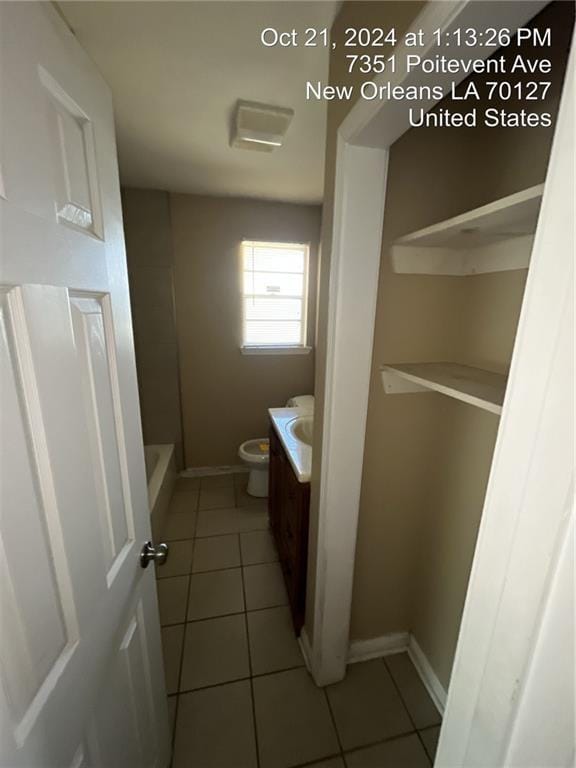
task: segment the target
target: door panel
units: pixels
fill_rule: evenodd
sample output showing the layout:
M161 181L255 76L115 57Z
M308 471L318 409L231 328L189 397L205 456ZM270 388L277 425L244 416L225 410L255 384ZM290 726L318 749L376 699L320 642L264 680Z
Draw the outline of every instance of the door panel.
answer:
M44 67L39 66L39 77L47 92L46 114L54 168L57 219L59 223L78 228L102 237L99 195L93 126L89 117Z
M121 426L121 416L115 405L120 402L120 397L114 362L109 355L111 351L106 340L106 326L108 326L108 335L113 337L112 320L108 311L104 317L104 302L107 297L70 296L70 300L74 337L82 381L84 406L94 469L101 533L109 583L113 573L119 566L118 557L124 557L126 549L134 539L134 530L130 499L129 484L124 476L126 463L122 458L125 451Z
M114 662L98 703L92 727L92 748L99 756L96 764L110 768L122 768L127 765L149 765L149 755L157 753L156 732L154 726L156 714L154 710L150 676L148 670L150 663L146 637L143 606L140 601L121 634Z
M38 410L38 400L27 405L22 398L23 375L18 360L30 355L21 337L19 349L15 343L14 319L9 310L7 292L3 293L0 306L0 388L2 392L2 408L0 412L0 435L10 435L10 440L0 440L0 465L2 469L2 481L0 487L0 509L5 510L12 506L18 510L18 515L2 516L0 567L3 571L0 580L2 614L0 618L3 644L6 652L2 660L2 676L7 687L12 715L16 722L21 723L34 697L74 635L74 627L67 627L64 612L64 604L54 565L54 552L60 536L45 512L51 505L49 480L42 483L40 465L47 466L46 450L39 433L34 440L31 425ZM60 582L69 582L64 563L59 562ZM29 563L26 554L29 550L34 552L34 567Z
M0 169L0 490L0 764L16 768L106 767L161 768L169 762L169 738L154 571L139 568L139 550L151 535L133 347L111 100L108 88L49 3L0 3Z

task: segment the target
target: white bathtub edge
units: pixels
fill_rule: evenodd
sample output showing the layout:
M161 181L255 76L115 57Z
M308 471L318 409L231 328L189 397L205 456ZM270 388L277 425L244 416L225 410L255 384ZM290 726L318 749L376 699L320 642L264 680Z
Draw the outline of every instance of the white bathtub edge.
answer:
M159 537L163 528L166 515L175 484L177 475L175 461L175 453L173 444L146 445L147 448L157 451L158 455L158 460L148 483L148 495L152 532L155 539Z

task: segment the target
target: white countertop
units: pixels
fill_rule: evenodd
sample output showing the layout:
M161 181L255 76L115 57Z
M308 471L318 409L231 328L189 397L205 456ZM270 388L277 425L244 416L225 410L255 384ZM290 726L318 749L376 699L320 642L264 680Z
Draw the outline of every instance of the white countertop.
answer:
M269 408L268 410L271 420L277 434L285 450L291 465L299 482L304 483L310 482L312 457L312 447L293 436L287 428L289 423L301 416L310 416L310 410L296 407L288 408Z

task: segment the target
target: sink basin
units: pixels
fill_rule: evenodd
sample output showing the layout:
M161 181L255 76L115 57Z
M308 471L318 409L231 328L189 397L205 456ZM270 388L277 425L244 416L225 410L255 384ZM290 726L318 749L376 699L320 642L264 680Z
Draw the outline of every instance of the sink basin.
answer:
M301 483L310 483L313 446L313 414L311 410L288 406L283 408L269 408L269 413L273 427L280 441L297 479Z
M287 424L287 429L292 436L297 440L309 446L312 446L313 428L313 416L300 416L302 417L297 417Z

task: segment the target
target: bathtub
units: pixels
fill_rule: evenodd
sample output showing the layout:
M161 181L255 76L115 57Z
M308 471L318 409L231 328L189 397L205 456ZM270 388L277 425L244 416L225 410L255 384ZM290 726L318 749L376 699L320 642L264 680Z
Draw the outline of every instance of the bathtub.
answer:
M160 540L168 507L176 479L176 469L174 451L174 444L160 444L158 445L148 445L144 447L148 493L149 505L151 520L152 534L155 540Z

